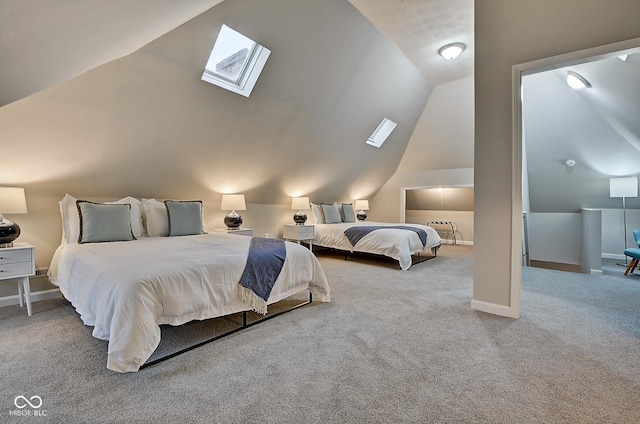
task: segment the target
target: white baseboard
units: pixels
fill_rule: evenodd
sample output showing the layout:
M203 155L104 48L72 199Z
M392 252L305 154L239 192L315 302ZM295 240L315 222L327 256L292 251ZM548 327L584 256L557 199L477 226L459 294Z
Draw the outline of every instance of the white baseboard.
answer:
M461 240L456 240L456 243L454 244L461 245L468 245L473 246L475 242L471 241ZM442 244L449 244L453 245L454 243L452 239L442 239Z
M52 289L46 290L33 292L32 291L30 295L32 303L38 301L49 299L53 298L62 297L59 289ZM0 307L15 305L19 305L19 297L17 294L10 296L0 297Z
M602 253L601 258L606 259L624 260L626 255L622 254L606 253Z
M512 318L512 309L508 306L495 304L487 302L475 300L471 300L471 308L475 310L501 316Z

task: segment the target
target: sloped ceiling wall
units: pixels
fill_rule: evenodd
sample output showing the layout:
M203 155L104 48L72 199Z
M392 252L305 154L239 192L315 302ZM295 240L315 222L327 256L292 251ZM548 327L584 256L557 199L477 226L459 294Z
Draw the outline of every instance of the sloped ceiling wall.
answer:
M183 0L177 1L131 0L57 0L53 2L14 0L2 0L0 8L0 82L0 107L49 87L54 86L97 66L130 53L181 24L218 4L223 0Z
M219 199L219 192L244 192L248 203L287 204L290 196L307 195L317 201L345 200L370 196L394 173L432 88L415 67L348 2L341 0L314 1L310 0L236 0L223 2L126 57L110 62L64 83L0 108L0 139L10 141L15 160L2 167L0 177L1 183L24 186L28 193L69 193L105 197L123 196ZM199 80L219 28L225 22L273 51L250 98L245 98ZM385 115L399 124L380 150L363 143Z

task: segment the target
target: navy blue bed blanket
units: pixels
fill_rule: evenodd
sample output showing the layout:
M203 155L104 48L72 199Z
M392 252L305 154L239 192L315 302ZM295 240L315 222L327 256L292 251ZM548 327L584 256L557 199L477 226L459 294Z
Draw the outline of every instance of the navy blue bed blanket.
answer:
M283 240L253 237L251 241L246 265L240 280L240 292L242 300L248 303L254 311L263 315L267 313L267 301L271 291L280 273L286 258L286 246Z
M400 229L413 231L418 234L421 240L423 246L426 246L427 239L427 235L426 231L420 228L407 226L352 226L344 231L345 235L349 240L353 247L365 236L371 232L376 230L383 229Z

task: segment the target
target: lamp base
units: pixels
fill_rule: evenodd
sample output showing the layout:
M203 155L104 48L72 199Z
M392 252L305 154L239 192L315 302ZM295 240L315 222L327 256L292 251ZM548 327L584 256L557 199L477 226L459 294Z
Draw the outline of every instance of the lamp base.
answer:
M224 217L224 222L228 229L234 229L232 230L238 229L243 222L242 218L237 212L233 211Z
M13 241L18 238L21 232L20 228L17 224L2 217L0 220L0 248L13 247Z
M365 221L367 219L367 215L362 209L357 215L357 219L360 221Z
M307 218L307 216L302 210L298 210L293 216L293 218L294 222L298 225L302 225L306 222Z

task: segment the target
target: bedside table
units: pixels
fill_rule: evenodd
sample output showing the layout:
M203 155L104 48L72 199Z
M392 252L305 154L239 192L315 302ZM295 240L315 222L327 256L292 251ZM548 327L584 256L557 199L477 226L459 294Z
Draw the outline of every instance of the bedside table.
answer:
M216 229L212 231L219 232L226 232L229 234L241 235L246 236L252 236L252 229L244 228L234 229L223 228L219 229Z
M309 248L312 252L312 242L315 234L314 229L315 229L314 225L305 225L289 224L285 224L283 228L283 238L286 240L294 240L298 242L299 245L301 241L307 241L309 244Z
M18 287L20 306L24 305L24 299L26 301L28 316L32 315L29 277L35 275L34 247L27 243L14 243L13 247L0 248L0 281L11 280L18 280Z

